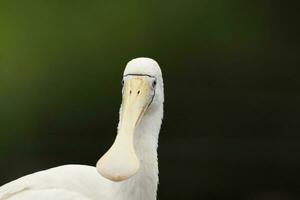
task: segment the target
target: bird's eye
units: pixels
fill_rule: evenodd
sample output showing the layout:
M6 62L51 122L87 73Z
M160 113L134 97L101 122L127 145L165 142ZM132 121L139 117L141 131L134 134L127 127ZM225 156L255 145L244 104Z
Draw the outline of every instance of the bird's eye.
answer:
M124 80L121 81L122 87L124 84Z
M152 84L152 87L155 88L157 84L157 81L155 79Z

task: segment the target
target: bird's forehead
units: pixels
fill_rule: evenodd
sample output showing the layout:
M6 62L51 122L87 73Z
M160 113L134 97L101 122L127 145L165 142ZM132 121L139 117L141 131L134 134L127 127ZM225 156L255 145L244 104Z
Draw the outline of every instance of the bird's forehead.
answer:
M150 76L155 77L161 76L161 71L159 66L155 60L148 58L137 58L132 60L127 64L127 65L124 72L124 76L132 74L133 75L146 75Z

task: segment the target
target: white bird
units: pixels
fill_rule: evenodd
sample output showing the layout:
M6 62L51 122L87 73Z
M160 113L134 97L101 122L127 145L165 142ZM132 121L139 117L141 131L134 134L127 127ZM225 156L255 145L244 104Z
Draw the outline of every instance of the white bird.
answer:
M157 62L149 58L137 58L130 61L127 65L124 72L123 79L122 101L117 136L112 146L99 160L96 167L84 165L65 165L28 175L6 184L0 188L0 200L155 200L157 191L158 179L158 167L157 154L158 138L163 116L163 104L164 100L163 81L161 70Z

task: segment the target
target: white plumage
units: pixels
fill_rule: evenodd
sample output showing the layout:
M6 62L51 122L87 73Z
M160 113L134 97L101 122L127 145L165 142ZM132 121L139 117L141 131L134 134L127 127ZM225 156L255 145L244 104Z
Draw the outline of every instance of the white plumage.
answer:
M99 161L96 167L81 165L66 165L35 173L18 179L0 187L0 200L155 200L157 188L158 180L157 144L163 113L163 103L164 99L163 82L161 71L158 65L154 60L147 58L137 58L128 63L124 72L124 77L123 100L120 111L120 120L116 140L111 148Z

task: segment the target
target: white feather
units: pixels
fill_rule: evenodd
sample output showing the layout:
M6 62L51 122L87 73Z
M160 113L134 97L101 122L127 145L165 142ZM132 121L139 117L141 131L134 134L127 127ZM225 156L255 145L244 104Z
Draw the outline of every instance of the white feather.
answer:
M112 182L102 177L97 171L95 167L80 165L67 165L58 167L28 175L0 187L0 200L67 200L155 200L158 182L158 172L157 151L158 139L163 113L163 103L164 99L163 90L163 82L160 68L154 60L147 58L138 58L129 62L125 70L124 75L129 74L148 74L157 78L157 86L156 97L138 126L135 132L134 146L141 164L140 169L137 174L127 180L120 182Z

